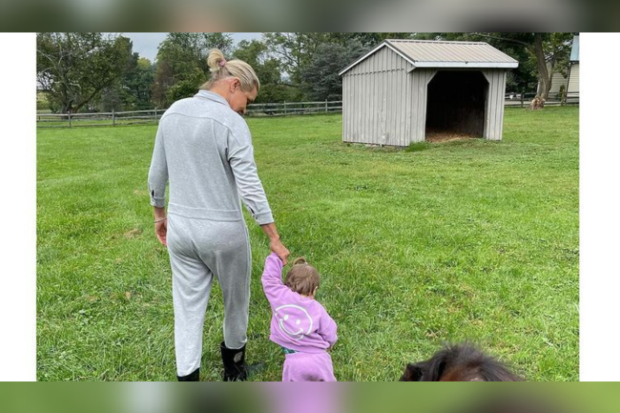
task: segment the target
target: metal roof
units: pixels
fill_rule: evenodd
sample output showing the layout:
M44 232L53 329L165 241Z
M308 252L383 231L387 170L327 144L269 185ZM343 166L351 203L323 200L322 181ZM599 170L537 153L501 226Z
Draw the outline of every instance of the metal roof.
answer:
M579 35L574 35L573 40L571 51L570 60L572 62L578 62L579 60L579 48L580 43L579 39Z
M497 49L484 42L431 41L426 40L386 40L374 49L354 62L339 73L341 75L382 48L388 47L412 64L413 68L517 68L518 61Z

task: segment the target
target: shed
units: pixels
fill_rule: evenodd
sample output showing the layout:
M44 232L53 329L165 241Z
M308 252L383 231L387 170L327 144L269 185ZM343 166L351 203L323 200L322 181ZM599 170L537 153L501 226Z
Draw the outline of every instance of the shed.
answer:
M443 132L478 136L493 140L501 140L503 119L506 71L518 67L518 62L514 59L484 42L465 42L402 40L386 40L372 50L349 65L339 73L343 78L343 141L394 146L407 146L411 143L426 140L427 133Z

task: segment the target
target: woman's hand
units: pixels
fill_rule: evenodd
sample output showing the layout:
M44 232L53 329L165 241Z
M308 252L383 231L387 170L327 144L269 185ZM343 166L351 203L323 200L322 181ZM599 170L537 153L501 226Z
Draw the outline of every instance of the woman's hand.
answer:
M282 243L279 236L274 222L270 223L261 225L261 227L270 240L270 250L275 253L279 257L283 264L283 265L287 265L287 259L290 253L286 247Z
M275 253L279 257L283 264L283 265L287 265L287 260L289 256L290 252L289 251L282 243L279 239L272 239L270 242L270 247L271 251Z
M167 219L164 219L163 221L155 223L155 232L159 242L165 246L167 246L167 239L166 241L167 233Z

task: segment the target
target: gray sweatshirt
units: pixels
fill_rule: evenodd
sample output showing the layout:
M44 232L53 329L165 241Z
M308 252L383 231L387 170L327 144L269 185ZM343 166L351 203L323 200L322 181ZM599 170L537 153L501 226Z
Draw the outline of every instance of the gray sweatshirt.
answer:
M258 224L262 225L274 222L255 164L250 131L244 119L232 110L224 98L212 92L201 90L193 97L177 101L162 115L157 132L148 179L151 206L165 207L166 202L165 189L169 179L170 183L168 213L189 218L206 219L218 221L234 221L242 219L240 198Z

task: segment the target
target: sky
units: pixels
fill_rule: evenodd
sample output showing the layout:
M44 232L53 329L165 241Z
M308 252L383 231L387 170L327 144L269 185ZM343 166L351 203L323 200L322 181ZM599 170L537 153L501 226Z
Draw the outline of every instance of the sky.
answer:
M133 44L133 51L139 53L141 57L144 57L148 59L152 62L154 62L156 57L159 44L165 39L167 33L118 33L131 39ZM236 44L242 40L257 40L262 37L262 33L229 33L233 39L234 43Z

